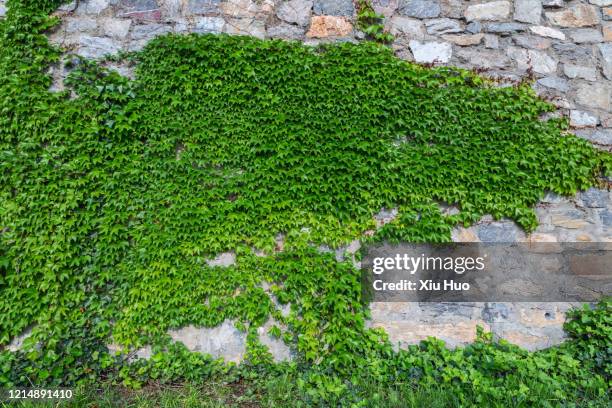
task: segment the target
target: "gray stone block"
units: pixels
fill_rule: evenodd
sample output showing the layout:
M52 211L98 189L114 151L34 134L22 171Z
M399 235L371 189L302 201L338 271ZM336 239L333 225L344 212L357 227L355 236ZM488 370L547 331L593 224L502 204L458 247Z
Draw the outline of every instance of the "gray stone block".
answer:
M115 54L121 50L121 45L112 39L104 37L97 37L86 35L79 36L79 42L78 53L84 57L98 59L96 58L101 58L108 54Z
M524 48L536 49L540 50L549 48L551 45L551 40L549 39L538 36L523 35L519 34L512 37L512 41L517 45Z
M471 22L467 25L466 30L467 31L473 34L480 33L482 29L482 25L481 23L477 21L472 21L474 22Z
M603 36L600 29L595 29L588 28L584 29L577 29L568 31L568 36L576 43L598 43L603 41Z
M394 16L390 21L389 25L391 33L396 36L404 36L410 39L423 39L425 35L425 30L424 23L420 20L408 17L398 16Z
M76 15L83 15L88 14L97 15L101 13L110 7L110 0L83 0L85 1L80 1L76 10Z
M486 25L485 30L486 32L502 34L508 34L516 32L525 31L527 27L526 25L519 23L490 23Z
M539 24L541 20L542 9L542 5L541 0L515 0L514 19L522 22L535 24Z
M200 33L222 33L224 30L225 22L223 18L219 17L199 17L195 19L194 24L193 32Z
M313 8L315 14L318 15L343 16L349 16L347 17L354 16L355 10L352 0L315 0Z
M501 21L506 19L509 17L511 4L507 1L495 1L487 3L477 4L468 6L465 12L465 17L467 21L472 21L476 20L481 21L483 20L488 21Z
M598 145L607 146L612 146L612 129L598 129L596 130L579 130L575 132L576 136L577 136L590 141L590 142Z
M305 27L309 24L313 5L313 1L297 0L293 0L281 3L276 12L277 17L283 21Z
M411 50L416 62L427 63L445 63L449 61L452 55L452 47L450 43L440 42L421 42L414 40L409 42Z
M437 35L462 32L463 30L462 24L458 21L453 19L445 18L435 19L426 21L425 24L428 34Z
M131 39L134 41L147 40L147 41L157 36L163 35L172 32L171 26L163 24L153 23L155 24L144 24L136 25L132 28Z
M439 16L441 12L441 9L439 0L398 0L398 10L399 14L411 17L422 18L434 18Z
M599 84L593 83L582 83L577 86L576 95L576 102L581 105L593 108L601 109L606 111L610 111L610 99L612 95L612 88L607 84L603 83Z
M591 188L581 193L580 192L579 197L585 206L591 208L604 208L611 204L610 198L610 193L607 191L594 188Z
M189 0L187 4L186 10L188 14L205 14L218 12L219 8L220 0Z
M600 217L603 225L608 228L612 228L612 211L606 209L600 213Z
M598 48L602 62L603 68L603 72L607 79L612 79L612 43L605 43L603 44L598 44Z
M594 127L600 122L597 116L590 114L592 113L576 110L570 110L570 125L578 128L589 127Z
M305 29L291 24L282 23L282 24L275 26L267 28L267 35L273 38L298 39L303 38L305 33Z
M537 84L563 92L567 92L570 87L568 81L564 79L560 78L556 76L547 76L549 77L542 78L537 81Z
M590 66L584 66L568 63L564 65L563 69L565 75L570 78L578 78L585 79L591 81L595 81L597 78L597 68Z
M486 224L481 224L477 225L476 229L478 237L482 242L515 242L519 237L524 236L524 232L515 224L511 222L494 222Z
M591 47L579 45L568 43L556 43L558 44L553 44L553 48L559 56L566 60L570 60L574 62L578 62L582 64L589 64L594 61L594 55Z
M159 8L157 0L120 0L118 4L118 9L122 12L130 13L131 12L138 12L154 10Z

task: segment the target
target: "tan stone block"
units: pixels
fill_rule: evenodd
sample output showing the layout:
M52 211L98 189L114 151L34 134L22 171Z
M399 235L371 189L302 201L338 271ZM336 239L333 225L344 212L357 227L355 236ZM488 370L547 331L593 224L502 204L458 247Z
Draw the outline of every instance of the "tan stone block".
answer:
M472 228L455 227L451 233L453 242L480 242L478 237Z
M484 34L480 33L479 34L467 35L444 35L441 37L445 40L460 46L465 46L476 45L480 44L484 37Z
M594 6L583 4L579 4L568 9L557 12L550 12L546 13L546 17L554 24L563 27L584 27L597 25L599 21L597 10Z
M518 322L526 326L531 326L540 328L550 326L562 326L565 321L565 313L556 309L551 313L550 311L537 308L531 309L520 309Z
M328 16L312 16L310 29L305 36L312 38L339 37L348 35L352 32L353 28L352 24L344 17Z
M602 25L603 38L605 42L612 42L612 22L607 22Z
M593 241L593 239L590 235L586 234L581 234L577 236L576 235L576 240L582 242L589 242Z
M581 219L576 219L568 217L564 215L552 215L551 220L552 224L561 227L571 229L578 229L586 227L589 224L585 220Z
M556 237L555 236L551 234L537 233L532 233L527 237L526 242L540 243L544 242L549 243L556 242L558 241Z

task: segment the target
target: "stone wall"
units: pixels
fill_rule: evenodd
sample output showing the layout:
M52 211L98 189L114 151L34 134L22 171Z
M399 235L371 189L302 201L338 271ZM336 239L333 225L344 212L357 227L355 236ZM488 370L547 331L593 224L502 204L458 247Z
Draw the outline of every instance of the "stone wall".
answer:
M458 66L477 70L500 81L500 87L528 76L534 78L534 89L558 107L557 115L568 115L576 134L589 140L601 149L612 150L612 0L525 0L471 1L449 0L371 0L374 8L385 16L385 27L396 36L391 46L399 58L422 63ZM71 52L95 59L124 50L139 50L153 37L167 33L224 33L302 41L307 44L334 41L362 41L365 35L355 28L356 8L352 0L80 0L67 4L57 11L63 22L50 35L51 40ZM417 342L428 336L438 336L452 345L458 345L474 340L476 324L531 350L562 342L564 313L571 305L566 303L492 303L454 304L374 303L370 326L385 327L394 343L401 345ZM612 198L609 191L592 189L571 199L549 195L536 207L540 225L535 233L528 236L511 221L494 221L487 216L471 228L456 228L452 238L457 241L612 241ZM173 338L197 350L237 361L241 358L244 341L229 321L218 329L187 328L172 333ZM283 360L289 356L284 346L268 342L276 357ZM5 1L0 0L0 17L6 12ZM64 73L57 66L54 73L59 80ZM123 74L130 75L129 69L118 67ZM228 351L227 344L237 346Z
M559 113L569 116L579 135L610 150L612 142L612 0L523 0L471 1L449 0L372 0L374 8L385 16L385 26L396 38L391 46L400 58L423 63L433 63L473 68L504 81L515 81L526 75L534 75L536 90L560 108ZM95 58L122 50L139 50L150 39L163 33L225 33L250 35L261 38L278 38L298 40L310 44L326 41L359 41L365 36L355 28L356 8L351 0L80 0L64 5L57 13L63 16L63 22L50 37L54 42L82 55ZM5 3L0 0L0 15Z

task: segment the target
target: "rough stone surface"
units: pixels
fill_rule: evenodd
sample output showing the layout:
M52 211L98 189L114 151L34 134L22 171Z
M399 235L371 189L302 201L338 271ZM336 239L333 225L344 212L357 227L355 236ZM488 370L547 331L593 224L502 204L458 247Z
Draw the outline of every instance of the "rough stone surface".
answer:
M310 20L311 11L313 6L313 1L295 0L290 1L284 2L278 7L276 14L278 18L289 23L296 24L303 27L307 26Z
M194 26L193 31L197 33L222 33L224 30L225 20L219 17L197 17L194 21Z
M441 12L440 2L437 0L398 0L398 12L402 15L419 18L434 18L439 16Z
M121 17L127 17L142 20L151 20L155 21L161 19L161 10L159 7L157 0L120 0L118 6L118 15Z
M495 1L492 2L468 6L465 12L465 17L467 21L480 20L489 20L494 21L507 19L509 17L511 6L509 1Z
M84 0L86 1L81 1L77 10L77 14L82 15L90 14L94 15L99 14L105 10L110 6L110 0Z
M526 30L527 26L521 23L507 23L490 23L485 26L485 31L492 33L507 34Z
M174 341L183 343L189 350L211 355L215 358L224 358L225 360L237 363L241 362L246 352L246 333L237 330L231 321L226 320L219 326L212 328L200 328L193 326L189 326L176 330L168 331Z
M507 221L505 222L493 222L480 224L476 226L476 233L480 241L485 242L514 242L525 236L524 232L513 222Z
M602 84L584 83L578 86L576 94L576 102L587 107L597 108L608 111L610 110L610 106L611 88Z
M138 25L134 26L131 32L131 40L142 41L146 41L157 36L163 35L171 32L173 30L170 26L163 24L146 24L144 25Z
M599 119L595 116L592 115L587 112L575 110L570 111L570 125L578 128L589 127L595 127L599 123Z
M275 362L292 361L293 356L289 347L280 339L272 337L268 332L271 327L276 326L280 327L281 325L276 322L272 319L270 319L262 326L257 329L260 341L265 346L266 346L272 355Z
M602 30L596 29L585 28L587 29L579 29L573 30L569 32L569 37L576 43L598 43L603 41Z
M602 27L603 41L608 42L612 42L612 22L607 22L602 25Z
M485 43L485 47L491 49L498 49L499 47L499 37L495 35L488 34L484 36Z
M420 40L424 38L425 34L425 28L424 23L420 20L415 19L407 17L399 16L394 16L390 21L390 32L394 35L399 36L403 36L409 39L416 39Z
M555 89L562 92L566 92L571 88L567 80L554 76L550 76L538 80L536 83L545 87Z
M598 48L600 53L601 58L603 67L603 72L606 77L607 78L612 80L612 44L607 43L605 44L598 44Z
M502 52L490 50L482 51L466 48L461 48L456 51L456 55L463 61L474 67L486 69L497 68L502 68L508 65L510 62L509 58Z
M343 16L349 17L353 15L355 11L352 0L315 0L313 9L315 14L320 15Z
M66 20L65 27L66 33L81 33L85 32L89 33L93 32L97 29L98 25L98 21L94 18L88 17L83 17L79 18L67 18Z
M576 78L585 79L591 81L595 81L597 78L597 70L595 67L587 66L582 66L569 63L565 63L563 69L565 75L570 78Z
M556 71L557 61L543 52L532 50L526 50L515 47L509 47L507 52L510 57L516 60L518 69L524 71L532 70L537 73L546 74L554 73Z
M228 267L234 265L236 262L236 257L235 253L231 252L226 252L220 254L212 260L208 260L206 261L208 265L213 267L217 266L222 267Z
M313 16L311 22L310 28L306 35L312 38L338 37L347 36L352 32L353 28L350 22L343 17L325 16Z
M513 35L512 40L515 44L524 48L536 49L541 50L549 48L551 45L551 40L537 36L521 35Z
M443 39L457 45L462 46L470 46L480 44L484 38L484 34L480 33L478 34L451 35L446 35L442 36Z
M265 38L265 23L262 21L257 19L241 18L226 18L225 32L229 34L240 35L247 35L262 39Z
M285 23L272 27L267 28L267 35L273 38L290 39L301 39L305 34L305 29L301 27L294 25Z
M441 15L445 17L459 19L463 18L465 7L465 2L462 0L441 0Z
M102 23L102 29L106 36L112 37L116 39L125 40L128 36L132 22L131 20L127 19L110 18L106 18L101 21Z
M604 146L608 146L612 147L612 130L608 129L597 129L599 130L585 132L583 131L577 131L576 134L577 136L587 140L596 145Z
M445 63L449 61L452 55L452 47L450 43L436 42L423 42L413 40L409 43L413 56L414 54L415 61L422 63Z
M518 21L535 24L539 24L541 20L542 8L542 4L540 0L515 0L514 9L514 19Z
M591 188L586 191L580 193L579 197L583 204L585 206L589 208L606 208L612 201L611 192L594 188Z
M547 12L546 15L547 19L553 24L563 27L580 27L593 26L599 24L599 16L596 8L592 6L583 4L579 4L565 10L556 12Z
M456 20L445 18L435 19L426 21L425 24L428 34L433 35L437 35L462 32L464 30L461 23Z
M98 59L110 54L116 54L121 48L115 41L109 38L88 36L84 35L78 39L78 48L77 52L81 55L90 58Z
M217 12L221 0L188 0L187 5L187 11L191 14L206 14L213 13Z
M565 40L566 37L564 33L556 29L550 27L542 26L533 26L529 28L531 32L539 36L548 37L561 40Z
M466 31L473 34L480 33L482 29L482 25L480 22L476 21L471 21L466 27Z

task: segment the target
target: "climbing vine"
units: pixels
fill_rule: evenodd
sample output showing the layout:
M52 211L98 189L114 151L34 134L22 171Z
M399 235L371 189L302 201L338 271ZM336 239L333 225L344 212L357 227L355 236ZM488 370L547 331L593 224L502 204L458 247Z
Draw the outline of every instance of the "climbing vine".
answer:
M391 33L385 30L383 22L384 16L375 11L370 1L366 0L357 0L357 27L364 32L367 38L383 44L391 43L395 37Z
M474 345L451 352L434 339L401 352L394 352L383 331L365 328L367 309L361 302L360 271L318 248L342 246L376 227L372 216L383 208L399 208L399 218L379 231L373 239L448 242L452 225L473 223L485 214L512 218L529 232L537 225L533 207L547 190L566 195L593 186L610 167L610 156L568 133L566 120L539 120L554 107L536 97L528 85L501 88L469 71L452 68L425 68L396 59L389 50L372 43L309 47L294 43L215 35L168 35L153 40L144 50L121 60L135 65L137 79L131 80L77 56L69 59L65 92L50 92L49 65L60 63L60 51L49 45L45 35L58 21L48 16L60 1L9 0L7 17L0 26L0 348L29 328L32 332L19 351L0 350L0 385L28 384L57 385L108 379L135 386L152 379L194 379L227 374L229 367L171 342L167 330L190 325L213 327L229 319L248 334L246 370L271 366L271 356L258 340L257 329L272 317L277 322L270 332L290 345L296 354L302 388L319 404L332 396L347 402L363 399L355 389L363 377L385 382L446 383L462 394L497 400L534 401L529 386L550 390L560 400L604 395L609 385L610 367L592 356L590 333L598 333L597 348L609 347L609 303L601 303L594 320L571 325L576 341L541 353L529 353L482 333ZM152 344L153 358L135 361L108 350L111 343L127 352ZM225 251L237 256L233 266L212 266L209 261ZM456 205L461 212L450 217L440 214L438 202ZM281 313L278 306L289 304L290 314Z

